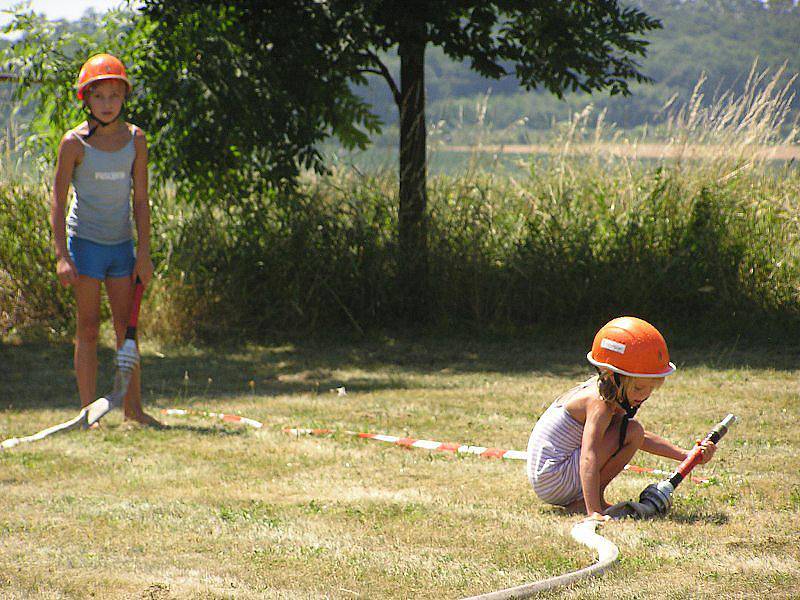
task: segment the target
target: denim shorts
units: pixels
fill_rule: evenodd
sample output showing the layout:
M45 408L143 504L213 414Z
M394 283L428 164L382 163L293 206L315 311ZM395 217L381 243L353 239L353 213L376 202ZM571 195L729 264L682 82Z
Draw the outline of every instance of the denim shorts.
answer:
M135 264L135 257L133 240L110 245L100 244L86 239L75 237L68 237L68 250L79 274L102 280L109 278L118 278L132 275Z

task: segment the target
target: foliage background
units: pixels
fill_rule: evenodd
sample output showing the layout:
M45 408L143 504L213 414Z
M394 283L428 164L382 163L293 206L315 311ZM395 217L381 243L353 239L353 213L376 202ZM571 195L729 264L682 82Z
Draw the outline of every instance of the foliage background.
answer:
M798 267L798 171L795 163L772 162L756 154L763 145L797 141L795 83L790 70L756 69L754 79L747 76L753 52L761 55L760 64L798 66L792 28L800 10L776 13L745 2L644 5L669 24L656 41L647 67L660 79L651 92L689 95L658 116L656 132L607 126L611 113L588 108L572 112L588 99L571 95L558 109L567 115L544 133L551 156L521 158L510 166L477 157L464 169L430 178L431 257L429 327L508 332L540 327L594 323L623 312L645 315L656 321L737 331L790 331L797 327L800 278ZM397 285L396 176L392 171L336 168L326 175L307 173L296 189L233 190L237 203L222 202L218 189L174 185L162 163L157 133L152 137L154 245L159 274L148 304L151 333L168 339L219 339L235 331L253 338L281 331L317 332L331 327L356 333L403 325ZM126 56L146 32L133 32L129 13L117 10L100 19L91 15L76 23L50 23L30 17L27 36L14 45L12 68L26 77L45 82L27 88L28 97L8 106L0 188L0 275L3 330L37 322L62 332L71 330L72 302L55 281L46 222L52 152L62 132L82 117L71 97L72 77L85 54L105 49ZM457 65L440 63L434 52L429 66L437 75L429 78L433 112L445 95L464 94L476 106L484 82ZM652 140L679 150L677 159L631 162L606 155L603 139L635 144ZM507 120L483 101L484 117L473 119L473 140L510 135ZM735 42L743 18L761 33L738 45L738 54L710 51ZM597 145L589 158L573 158L568 150L577 143ZM698 160L680 152L694 144L717 149ZM709 79L697 90L697 66L708 64ZM135 95L128 108L133 122L145 105ZM523 137L534 135L531 121L523 127ZM731 95L716 94L733 80ZM546 96L526 95L526 102L540 102ZM444 125L439 141L455 130ZM698 24L713 25L701 36Z
M457 141L459 130L482 120L497 130L497 138L508 143L534 140L560 121L592 104L597 112L606 111L606 120L626 130L663 121L667 114L662 108L674 97L678 104L688 101L697 82L704 72L708 78L703 103L710 105L727 90L739 95L745 88L748 67L757 59L761 67L774 70L787 63L786 83L792 74L800 72L800 8L774 3L771 11L759 0L697 0L688 2L676 0L640 0L634 3L651 16L661 19L664 28L648 35L647 57L642 60L643 72L654 80L652 84L632 84L630 98L603 94L567 93L563 101L542 90L527 94L520 90L512 76L498 81L482 79L465 65L453 62L436 49L429 51L426 78L430 122L444 121L449 134ZM387 124L394 124L396 117L391 100L381 81L373 80L367 88L359 91L370 101ZM800 99L795 98L792 104L794 115L788 120L792 123L800 105ZM397 69L398 59L390 56L386 59L394 73ZM521 119L525 120L523 128L518 125Z
M485 94L490 91L488 111L484 118L501 131L525 117L529 130L549 130L554 120L561 121L592 103L597 111L607 110L607 121L626 129L643 125L664 117L661 109L676 93L680 101L688 101L702 72L708 76L704 101L710 104L727 89L739 94L744 90L748 68L757 58L761 67L775 69L787 62L787 74L800 73L800 8L782 2L766 4L757 0L695 0L688 2L676 0L638 0L635 4L648 14L662 20L664 29L649 34L648 56L642 62L644 70L655 81L651 85L633 85L634 94L630 97L612 97L602 94L567 94L563 102L542 91L523 94L512 77L497 81L484 79L466 66L450 60L433 47L427 54L426 76L429 116L431 123L443 119L453 128L460 124L475 124ZM368 86L355 89L373 105L377 114L390 126L396 122L397 111L382 78L368 79ZM91 34L98 29L98 14L88 11L82 20L58 22L53 31L59 36L69 32ZM393 73L397 73L399 60L390 55L385 57ZM0 111L0 126L4 126L10 115L9 111ZM792 103L794 114L798 110L800 99L796 98ZM6 47L12 42L0 38L0 48ZM7 94L7 88L0 86L0 94Z

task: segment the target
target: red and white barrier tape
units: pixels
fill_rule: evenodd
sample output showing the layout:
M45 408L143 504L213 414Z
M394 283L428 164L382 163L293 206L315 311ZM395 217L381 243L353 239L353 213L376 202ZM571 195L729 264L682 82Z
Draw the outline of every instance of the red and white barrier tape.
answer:
M595 564L567 574L536 582L475 596L464 600L519 600L558 587L570 584L582 578L601 574L618 560L619 552L615 544L595 532L599 523L592 521L582 521L574 526L571 533L575 540L598 552L598 558ZM442 451L457 454L470 454L488 458L498 458L512 460L527 460L527 453L522 451L434 441L414 438L345 430L298 428L283 428L284 432L295 436L308 435L318 436L339 433L360 438L374 440L410 448L419 448L431 451ZM253 419L236 415L188 409L163 409L162 413L170 415L194 415L220 419L227 422L247 424L255 428L262 428L264 424ZM626 465L625 469L632 472L662 475L670 475L666 471L632 465ZM709 483L708 479L690 477L694 483Z
M295 436L306 435L331 435L337 433L384 442L406 447L426 449L432 451L440 451L451 452L455 454L470 454L480 456L484 458L499 458L511 460L527 460L527 453L523 451L493 448L454 443L450 443L380 434L328 429L289 428L285 428L284 432ZM660 475L671 475L667 471L631 465L626 465L625 470L637 473L644 473ZM702 484L711 483L708 479L693 477L691 479L694 483Z
M331 435L337 433L389 443L410 448L419 448L431 451L451 452L455 454L469 454L487 458L498 458L510 460L527 460L527 453L523 451L443 442L405 437L345 430L298 428L285 428L284 432L295 436L306 435ZM162 414L173 415L190 415L203 416L222 420L226 422L246 424L259 429L263 427L262 423L256 420L237 415L189 409L172 409L162 409ZM637 473L643 473L661 475L671 475L667 471L633 465L626 465L625 470ZM693 482L699 484L711 483L707 478L690 477Z
M329 429L317 429L285 428L284 432L297 436L304 435L327 435L338 433L395 444L401 446L426 449L433 451L447 451L457 454L470 454L488 458L501 458L513 460L527 460L526 452L496 448L491 448L453 443L449 443L379 434L369 433L362 433L344 430L340 431Z
M162 409L161 413L168 415L188 415L203 416L218 419L227 422L245 424L258 429L262 428L263 424L256 420L237 415L189 409L178 409L173 408L169 409Z

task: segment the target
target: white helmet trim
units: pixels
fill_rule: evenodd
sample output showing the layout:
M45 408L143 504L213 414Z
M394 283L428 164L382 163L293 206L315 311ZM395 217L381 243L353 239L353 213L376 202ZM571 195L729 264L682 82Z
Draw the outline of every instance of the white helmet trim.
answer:
M643 378L658 378L665 377L674 373L677 368L672 362L669 362L669 368L667 371L660 373L650 373L646 374L629 372L609 364L600 362L594 359L591 352L587 353L587 360L596 367L608 369L616 373L632 377Z

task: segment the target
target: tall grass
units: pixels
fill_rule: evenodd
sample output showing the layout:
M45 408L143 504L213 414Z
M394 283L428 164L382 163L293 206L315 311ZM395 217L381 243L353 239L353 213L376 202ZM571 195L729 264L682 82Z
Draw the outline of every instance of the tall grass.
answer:
M5 125L4 135L0 140L0 334L20 323L40 322L63 328L71 323L73 316L69 295L58 284L55 274L55 261L49 239L48 204L49 191L44 179L34 177L25 169L29 162L20 150L20 143L24 130L15 118L16 111L9 111L10 117Z
M640 314L653 320L761 327L767 319L783 329L800 325L800 230L798 226L800 175L794 163L773 163L766 148L797 142L797 126L785 121L792 87L778 87L778 77L753 71L743 97L722 96L714 106L701 108L702 84L686 107L671 107L667 125L630 139L587 109L560 126L546 161L531 160L522 170L472 168L456 174L429 178L430 324L443 326L518 328L532 325L592 322L620 313ZM159 268L147 309L151 334L180 339L229 335L232 329L258 337L266 331L315 331L332 326L360 331L404 322L396 276L397 182L392 170L365 173L343 168L323 177L307 175L294 193L273 193L234 208L213 198L185 197L171 190L154 190L154 250ZM48 263L46 221L29 207L41 202L43 188L4 182L1 202L28 206L16 220L4 215L0 268L10 280L3 304L21 299L37 314L70 314L67 305L52 306L53 274ZM655 137L665 148L661 160L639 161L608 153L608 139L631 146L650 142ZM23 284L37 288L36 296L20 296L25 261L34 261L42 279ZM593 149L577 157L571 150L579 144Z

